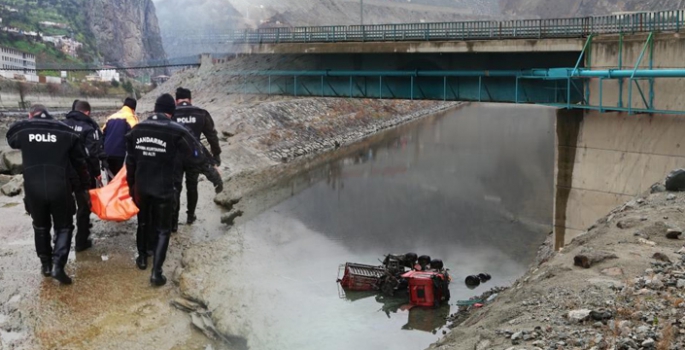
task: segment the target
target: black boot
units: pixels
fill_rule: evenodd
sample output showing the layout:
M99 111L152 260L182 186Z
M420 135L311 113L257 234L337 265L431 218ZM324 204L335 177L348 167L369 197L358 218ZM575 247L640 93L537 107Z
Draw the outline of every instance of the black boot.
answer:
M34 238L36 251L38 256L41 261L41 273L46 277L50 277L52 268L52 251L50 229L49 227L45 228L37 227L34 226Z
M75 251L78 252L76 253L85 251L91 248L92 248L93 244L91 239L88 239L83 242L76 243L75 246Z
M197 219L196 215L194 213L188 212L187 215L187 225L190 225L194 223Z
M44 277L50 277L52 272L53 264L52 266L52 261L49 259L48 259L44 261L41 261L41 273L42 273Z
M165 285L167 280L163 273L163 265L165 260L170 238L170 231L157 231L157 238L155 250L153 258L153 263L152 272L150 280L151 283L156 286L161 286Z
M146 270L148 265L148 256L145 251L144 253L139 252L139 254L137 258L136 259L136 263L137 267L141 270Z
M53 253L53 262L52 277L64 285L68 285L72 283L72 279L65 273L64 268L66 265L71 245L73 230L73 226L70 228L56 230L55 235L55 247Z
M147 270L147 261L151 247L149 243L150 239L148 232L148 224L139 219L139 221L136 236L136 241L138 253L138 257L136 259L136 264L139 269L143 270Z

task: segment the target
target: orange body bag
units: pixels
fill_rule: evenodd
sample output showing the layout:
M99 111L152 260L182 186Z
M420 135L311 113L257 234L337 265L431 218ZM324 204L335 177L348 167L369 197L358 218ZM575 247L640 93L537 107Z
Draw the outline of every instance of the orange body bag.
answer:
M126 168L124 167L106 186L89 191L92 204L91 211L97 215L101 220L119 222L126 221L137 215L139 210L131 198L128 184L126 178Z

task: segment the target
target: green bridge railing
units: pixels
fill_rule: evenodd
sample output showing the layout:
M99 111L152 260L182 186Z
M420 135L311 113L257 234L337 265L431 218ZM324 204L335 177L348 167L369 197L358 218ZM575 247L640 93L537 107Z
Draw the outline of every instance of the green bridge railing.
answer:
M197 40L204 42L216 42L257 44L262 43L343 42L386 41L425 41L448 40L471 40L586 37L592 34L609 34L678 31L685 25L685 9L672 11L646 12L595 17L494 21L475 21L432 23L333 26L263 28L252 30L238 30L224 34L207 36L197 36ZM194 39L187 36L183 39Z

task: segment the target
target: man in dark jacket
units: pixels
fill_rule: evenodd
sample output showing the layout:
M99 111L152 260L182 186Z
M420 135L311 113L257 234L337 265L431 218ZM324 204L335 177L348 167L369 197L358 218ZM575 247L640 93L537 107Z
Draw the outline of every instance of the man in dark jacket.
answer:
M74 130L81 138L81 140L87 151L87 161L90 178L90 183L88 187L84 189L78 189L74 192L78 209L77 212L76 223L77 231L75 239L75 252L81 252L92 247L92 242L89 238L91 225L90 220L91 209L90 204L90 197L87 190L92 189L96 187L96 179L100 174L101 165L107 168L106 155L103 150L102 141L102 133L99 126L90 116L91 112L91 105L86 101L79 100L74 103L74 110L67 114L66 118L63 122Z
M126 161L127 179L132 197L139 208L138 223L139 227L137 234L138 257L135 262L140 269L147 269L147 248L153 249L153 264L150 282L157 287L163 285L167 282L162 269L169 243L176 194L173 186L174 180L181 167L200 172L215 170L208 178L215 183L217 191L221 191L221 180L215 169L209 165L198 141L181 125L171 120L176 106L172 95L164 94L158 98L155 104L155 114L135 126L126 137L127 155ZM147 247L149 239L145 236L151 233L155 236L153 247Z
M221 164L219 139L211 115L205 110L192 105L191 91L184 88L178 88L176 92L176 101L177 107L173 117L174 121L185 126L199 142L203 134L206 138L211 148L211 155L216 166ZM186 181L187 201L187 224L192 224L196 219L195 212L198 200L198 181L199 173L190 169L184 169ZM175 184L177 191L177 204L173 222L173 233L177 230L180 207L180 193L182 190L183 171L176 179Z
M44 106L35 105L30 108L29 120L20 121L12 125L7 134L7 141L10 147L21 150L23 162L25 187L25 202L33 221L36 252L41 261L43 275L51 276L63 284L71 284L72 280L64 271L71 244L73 228L74 201L72 195L73 188L70 179L71 169L76 169L81 187L87 189L89 178L86 162L86 154L79 135L63 123L55 120L49 115ZM55 229L54 250L51 244L51 226Z

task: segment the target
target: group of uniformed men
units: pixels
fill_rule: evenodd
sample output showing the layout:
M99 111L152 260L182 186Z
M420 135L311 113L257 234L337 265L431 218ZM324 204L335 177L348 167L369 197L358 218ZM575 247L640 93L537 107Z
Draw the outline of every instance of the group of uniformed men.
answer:
M150 282L155 286L162 286L167 282L162 269L168 247L171 232L177 232L183 176L185 172L188 201L187 223L192 224L196 219L195 211L198 199L197 187L199 174L203 174L214 184L216 194L222 191L223 185L217 166L221 163L218 138L212 118L208 112L192 105L191 93L188 89L178 88L175 97L165 93L156 100L153 115L139 123L135 113L137 101L127 97L121 110L108 118L103 130L91 117L91 105L85 101L75 101L64 121L56 121L41 104L30 107L29 119L14 123L6 134L9 147L21 150L25 185L25 206L33 221L36 252L41 262L41 271L44 276L51 276L62 284L72 284L72 279L66 274L65 269L74 231L73 216L77 217L75 251L81 252L93 246L90 236L90 189L94 189L103 168L117 174L125 165L131 197L139 209L136 239L138 254L135 264L142 270L147 269L148 259L152 254L153 260ZM200 138L204 134L210 146L212 154L201 144ZM51 228L55 229L51 241Z

